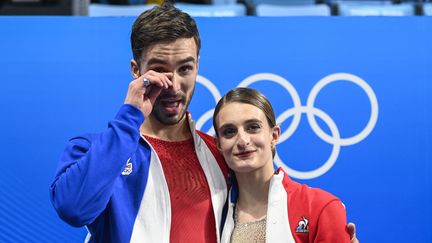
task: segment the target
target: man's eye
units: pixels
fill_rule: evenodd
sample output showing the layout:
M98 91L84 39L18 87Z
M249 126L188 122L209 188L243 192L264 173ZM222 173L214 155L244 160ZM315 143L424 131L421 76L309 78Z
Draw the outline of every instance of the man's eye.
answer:
M183 74L186 74L193 70L193 67L190 65L183 65L185 66L181 66L179 69L179 72Z
M161 67L154 67L156 68L151 68L152 70L159 73L163 73L168 72L165 68Z

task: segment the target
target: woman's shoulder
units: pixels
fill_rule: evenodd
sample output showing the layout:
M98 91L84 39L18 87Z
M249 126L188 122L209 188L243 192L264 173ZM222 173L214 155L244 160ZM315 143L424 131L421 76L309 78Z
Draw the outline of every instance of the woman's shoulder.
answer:
M310 187L309 185L300 183L293 180L284 172L285 174L283 182L285 188L287 192L290 199L297 200L314 208L321 208L333 201L340 201L340 199L331 193L320 188Z
M302 185L306 188L307 192L310 202L314 205L321 205L323 206L333 201L340 201L340 199L334 195L320 188L316 188L310 187L304 184Z

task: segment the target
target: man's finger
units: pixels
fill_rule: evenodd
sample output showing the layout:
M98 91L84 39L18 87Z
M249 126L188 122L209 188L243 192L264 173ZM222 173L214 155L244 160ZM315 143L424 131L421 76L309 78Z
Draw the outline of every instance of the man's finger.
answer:
M359 243L359 242L356 236L356 227L354 223L348 223L347 228L350 235L351 243Z

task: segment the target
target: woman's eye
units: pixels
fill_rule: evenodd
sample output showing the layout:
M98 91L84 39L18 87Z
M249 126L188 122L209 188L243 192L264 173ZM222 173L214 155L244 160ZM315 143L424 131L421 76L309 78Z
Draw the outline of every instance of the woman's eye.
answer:
M261 128L260 124L250 124L249 126L248 124L247 130L251 132L254 132L259 131L260 127Z
M225 137L229 137L227 138L234 136L236 133L236 129L232 128L227 128L222 131L222 136Z

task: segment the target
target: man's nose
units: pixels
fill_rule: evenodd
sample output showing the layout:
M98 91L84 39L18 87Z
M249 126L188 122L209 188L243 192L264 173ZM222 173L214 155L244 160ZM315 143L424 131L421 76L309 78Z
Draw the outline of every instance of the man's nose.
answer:
M175 73L177 72L173 72L173 75L171 79L173 85L171 87L172 90L176 91L176 92L180 90L181 85L180 84L180 78L177 76L179 75Z

